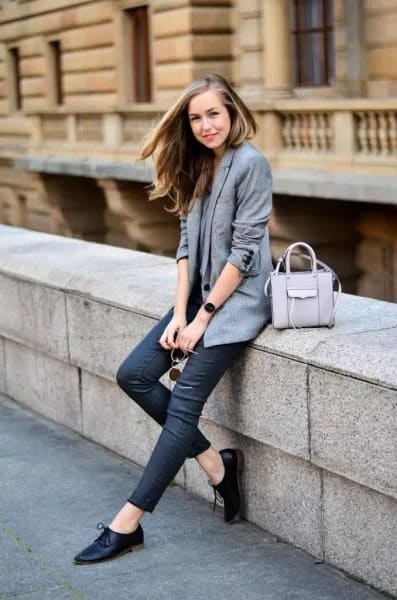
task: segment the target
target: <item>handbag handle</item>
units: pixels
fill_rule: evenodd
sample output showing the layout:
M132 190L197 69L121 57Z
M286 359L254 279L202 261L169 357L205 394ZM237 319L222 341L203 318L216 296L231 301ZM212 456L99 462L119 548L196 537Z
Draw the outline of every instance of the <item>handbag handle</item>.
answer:
M282 265L285 265L285 272L290 273L290 255L298 256L311 260L312 270L314 272L318 263L329 270L331 270L329 267L317 259L313 249L307 244L303 242L296 242L288 247L286 251L281 255L277 262L274 272L275 274L279 273ZM301 253L296 253L292 252L293 248L297 246L303 246L309 249L310 255L305 255ZM267 295L270 299L271 295L269 291L270 277L269 277L265 284L264 292L266 297ZM288 259L288 263L286 262Z
M326 271L330 271L335 275L336 275L334 271L325 263L316 258L316 264L322 266ZM291 253L292 256L295 256L306 259L310 261L312 261L312 257L308 255L306 255L302 253Z
M285 261L285 267L286 273L291 273L290 266L290 259L293 249L299 246L304 247L309 253L311 260L311 268L314 273L317 269L317 261L316 256L312 247L308 244L304 242L295 242L289 246L283 257ZM285 260L284 258L285 255Z

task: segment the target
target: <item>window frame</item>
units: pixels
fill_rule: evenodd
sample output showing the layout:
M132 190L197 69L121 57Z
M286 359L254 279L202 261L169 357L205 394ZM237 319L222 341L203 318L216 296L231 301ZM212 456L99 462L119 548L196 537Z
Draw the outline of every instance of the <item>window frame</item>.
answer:
M9 113L18 113L23 112L23 105L22 82L20 66L21 58L20 49L19 45L13 44L7 45L7 84L9 108Z
M294 24L290 23L291 49L293 54L291 57L294 68L293 71L293 86L296 91L307 89L314 90L325 91L331 88L335 85L335 61L334 64L334 69L332 73L330 72L328 35L335 32L334 18L332 24L327 24L327 1L333 8L333 0L315 0L321 2L322 18L321 26L309 27L300 26L300 14L299 4L300 0L291 0L290 4L291 18ZM302 69L301 50L299 41L303 39L307 34L312 34L315 33L322 33L322 54L324 66L323 74L323 81L317 84L312 81L305 83L302 82ZM330 76L333 76L333 80L331 80Z
M152 98L151 81L150 49L149 48L150 43L149 26L149 8L147 5L130 8L125 11L128 15L130 21L128 27L130 35L130 41L132 52L132 57L131 61L133 85L132 91L133 95L133 101L137 103L147 102L151 102ZM139 27L143 21L145 28L142 35L143 39L141 48L140 40L137 34ZM139 72L137 66L141 57L144 63L142 68L144 72ZM141 90L141 83L143 80L143 85ZM134 11L137 14L133 15Z
M63 85L62 56L62 39L59 35L47 36L45 40L46 71L47 95L48 105L51 107L63 107L65 104ZM57 43L59 46L59 52L56 57L53 47Z
M140 0L123 0L117 7L115 16L116 38L118 93L118 102L121 107L139 107L153 104L155 100L153 48L152 21L152 8L151 3ZM147 19L146 51L147 59L147 76L149 91L149 99L138 101L136 95L136 79L134 76L134 57L136 53L133 42L132 35L131 18L128 12L140 8L146 9ZM126 56L132 59L126 60Z

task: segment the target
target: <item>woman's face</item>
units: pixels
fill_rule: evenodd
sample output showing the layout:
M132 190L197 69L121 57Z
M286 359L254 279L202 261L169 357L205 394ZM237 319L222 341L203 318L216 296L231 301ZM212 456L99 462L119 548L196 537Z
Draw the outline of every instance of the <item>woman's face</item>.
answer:
M214 90L208 90L192 98L188 106L188 116L193 134L198 141L208 148L213 150L218 157L222 156L226 147L225 142L229 134L231 127L231 121L229 113L223 102L222 96Z

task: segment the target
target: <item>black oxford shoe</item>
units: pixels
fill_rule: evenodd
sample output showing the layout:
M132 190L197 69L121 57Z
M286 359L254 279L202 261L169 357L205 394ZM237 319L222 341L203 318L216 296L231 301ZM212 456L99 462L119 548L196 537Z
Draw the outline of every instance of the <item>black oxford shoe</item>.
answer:
M91 544L74 557L75 564L91 564L101 562L115 558L131 551L140 549L144 547L144 537L143 530L140 524L134 532L125 534L116 532L109 528L102 523L98 523L96 528L103 530L100 536Z
M219 451L225 467L225 473L224 477L220 483L215 485L208 480L209 485L214 489L214 497L213 514L215 511L217 499L224 506L224 521L231 522L239 515L241 504L239 485L239 475L243 469L244 463L244 459L243 452L239 449L224 449Z

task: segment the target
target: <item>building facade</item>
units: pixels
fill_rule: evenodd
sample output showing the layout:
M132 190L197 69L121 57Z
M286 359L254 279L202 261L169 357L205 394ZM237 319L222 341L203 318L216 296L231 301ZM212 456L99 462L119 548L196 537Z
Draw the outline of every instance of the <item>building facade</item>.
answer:
M152 178L151 166L136 161L138 149L148 129L193 78L215 71L229 78L254 112L260 129L255 142L272 164L274 179L274 208L270 225L273 255L276 259L291 241L302 240L312 243L321 259L331 264L340 275L345 291L397 302L397 0L148 0L0 0L0 222L172 256L179 236L179 221L158 202L147 202L147 188Z

